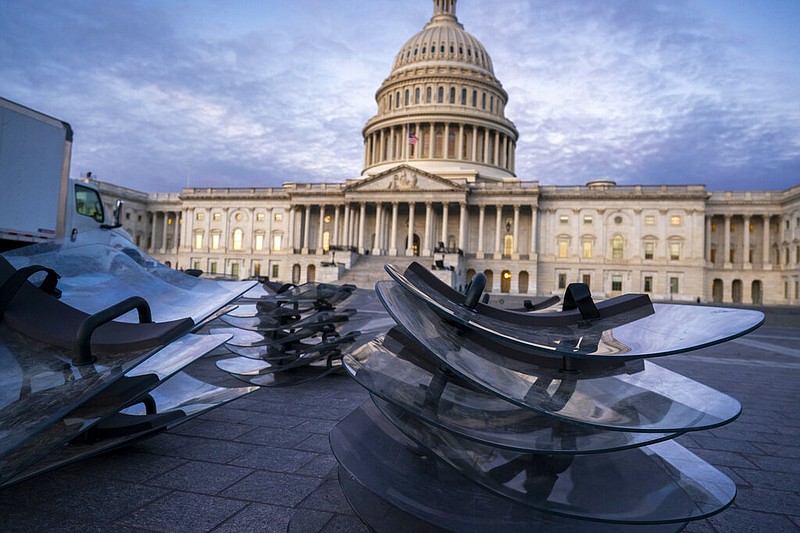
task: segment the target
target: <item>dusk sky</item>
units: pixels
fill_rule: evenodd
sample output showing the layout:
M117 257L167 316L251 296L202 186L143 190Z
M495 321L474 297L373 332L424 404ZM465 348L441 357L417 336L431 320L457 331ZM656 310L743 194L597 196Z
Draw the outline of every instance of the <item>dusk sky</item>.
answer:
M72 167L73 178L91 171L98 179L147 192L178 192L184 187L267 187L287 182L339 182L360 176L363 159L362 126L378 109L373 95L390 72L397 51L431 19L432 0L0 0L0 96L70 122L75 132ZM458 20L484 44L493 61L495 73L510 96L506 114L521 133L515 156L517 177L547 185L574 185L597 179L613 179L619 184L704 184L711 190L784 189L800 183L800 0L458 0Z

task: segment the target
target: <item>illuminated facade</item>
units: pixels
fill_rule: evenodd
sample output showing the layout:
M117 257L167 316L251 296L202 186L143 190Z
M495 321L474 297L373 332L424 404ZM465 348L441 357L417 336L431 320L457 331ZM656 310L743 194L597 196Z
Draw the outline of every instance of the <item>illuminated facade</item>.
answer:
M656 300L792 304L800 303L800 184L785 191L716 192L701 186L617 186L613 181L595 181L583 186L549 186L521 179L515 173L516 127L504 114L508 96L494 74L491 59L481 43L456 20L456 0L434 0L434 15L425 27L402 46L390 73L376 94L377 112L364 126L364 168L358 177L328 184L288 183L276 188L188 188L179 193L149 195L101 183L109 201L121 196L127 203L122 222L145 251L173 267L242 278L255 275L285 282L338 281L370 286L381 276L383 263L406 264L415 258L435 269L439 277L461 289L475 272L486 272L492 294L559 295L570 281L585 281L598 298L629 292L648 292Z

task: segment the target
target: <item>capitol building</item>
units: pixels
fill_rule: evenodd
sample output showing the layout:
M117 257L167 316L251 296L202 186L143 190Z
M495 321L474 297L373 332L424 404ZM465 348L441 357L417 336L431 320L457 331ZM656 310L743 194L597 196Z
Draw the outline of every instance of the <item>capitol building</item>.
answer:
M718 302L752 304L798 304L800 298L800 185L780 191L708 191L704 185L619 185L607 179L578 186L555 186L527 180L515 173L515 153L520 133L505 112L509 96L495 75L489 52L456 18L456 0L434 0L432 19L399 49L389 74L376 93L377 112L363 127L364 158L361 173L337 183L287 183L275 188L185 188L181 192L148 194L101 182L97 183L109 203L120 197L126 202L121 222L142 249L170 267L238 278L262 275L279 282L350 282L368 288L382 278L385 262L402 267L417 260L455 288L462 290L476 272L485 272L493 302L506 295L561 295L569 282L586 282L597 299L625 293L648 293L653 300Z

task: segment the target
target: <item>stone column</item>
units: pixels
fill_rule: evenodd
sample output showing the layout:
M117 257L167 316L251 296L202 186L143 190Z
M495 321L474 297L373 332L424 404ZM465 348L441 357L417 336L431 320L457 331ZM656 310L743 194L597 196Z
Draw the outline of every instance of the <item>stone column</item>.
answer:
M464 254L466 254L468 245L466 238L467 230L467 206L466 202L461 202L460 205L459 232L458 246Z
M390 243L390 247L389 254L393 256L397 256L397 234L398 214L399 206L398 202L392 202L392 219L391 226Z
M274 217L272 208L267 208L266 211L267 228L265 238L265 243L264 250L261 252L267 254L272 254L272 248L273 244L272 240L273 236L272 235L273 223Z
M319 211L320 211L319 218L320 216L319 224L319 228L317 238L316 254L319 255L323 254L323 237L324 227L325 209L325 205L320 205Z
M420 256L429 257L431 254L430 238L431 234L432 210L432 202L426 202L425 226L423 240L423 249Z
M472 128L472 145L471 162L477 162L477 133L478 128L474 125Z
M494 145L493 149L494 155L493 161L495 166L500 166L499 157L500 135L500 131L494 131Z
M501 259L502 257L502 205L496 205L496 217L495 238L495 242L494 259Z
M478 238L478 249L476 253L476 258L483 259L485 255L484 248L484 232L485 210L485 206L480 204L479 209Z
M723 262L724 268L728 269L733 268L730 259L730 231L731 215L727 214L724 217L724 243Z
M513 238L512 259L519 260L519 225L520 205L514 205L513 208L514 213L513 224Z
M434 155L435 145L435 126L434 122L430 122L430 129L429 136L430 134L429 147L429 151L428 158L433 159Z
M366 203L362 202L360 205L359 223L358 232L358 251L360 254L364 254L366 250L364 241L366 210Z
M341 244L346 247L350 247L350 220L351 216L349 203L344 205L344 215L343 226L342 230L343 236Z
M489 138L491 134L490 130L487 128L485 128L483 142L483 157L481 162L488 165L489 159Z
M339 205L334 207L334 226L332 240L332 244L337 246L340 244L339 239L340 212L341 208Z
M408 228L407 241L406 256L413 256L413 248L414 226L414 217L415 205L412 201L409 205L409 213Z
M374 246L372 252L373 255L381 255L383 246L382 240L383 228L383 210L381 202L376 202L375 223L375 237Z
M162 253L166 253L167 249L167 237L168 229L169 211L164 211L163 214L162 239L160 249Z
M290 206L288 213L288 221L286 222L287 228L286 243L282 247L292 247L292 253L294 253L294 249L295 243L294 241L295 237L294 228L295 230L295 215L294 206ZM272 239L271 235L269 239ZM272 246L272 243L269 244Z
M752 269L752 264L750 260L750 231L751 215L744 215L743 220L743 268L748 270Z
M448 225L449 205L447 202L443 202L442 222L441 241L446 249L448 245L448 233L447 229Z
M302 243L301 254L308 254L309 252L310 224L311 219L310 216L311 212L311 208L310 204L305 206L303 229L303 239Z
M764 214L766 215L762 215L763 223L763 229L762 240L763 244L762 253L763 270L771 270L772 266L770 262L770 215Z
M538 252L537 247L537 227L538 211L535 206L531 206L531 232L530 241L529 260L533 260L537 256Z
M449 122L445 124L444 130L443 149L443 158L448 160L449 154L449 130L450 126Z
M464 127L463 123L459 125L459 131L457 139L456 152L455 159L460 160L464 158L462 151L463 147L464 131Z
M711 231L712 221L713 215L711 216L707 216L705 220L705 260L710 263L711 260Z
M157 212L153 210L152 215L151 233L150 242L150 247L149 245L150 250L156 250L156 239L157 217Z

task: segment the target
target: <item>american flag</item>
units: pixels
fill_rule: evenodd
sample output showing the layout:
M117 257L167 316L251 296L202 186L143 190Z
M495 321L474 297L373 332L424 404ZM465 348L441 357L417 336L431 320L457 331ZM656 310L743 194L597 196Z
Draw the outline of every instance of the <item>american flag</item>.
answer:
M418 139L414 132L410 132L409 135L408 140L409 144L414 145L418 142Z

